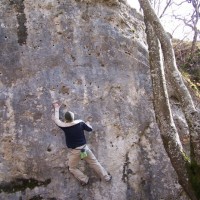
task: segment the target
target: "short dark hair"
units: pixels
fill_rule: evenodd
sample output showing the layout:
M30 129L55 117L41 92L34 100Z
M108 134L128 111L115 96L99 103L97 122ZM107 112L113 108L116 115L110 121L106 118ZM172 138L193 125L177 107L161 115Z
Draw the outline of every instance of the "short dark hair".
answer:
M74 121L74 113L69 111L65 113L65 119L67 122L71 122Z

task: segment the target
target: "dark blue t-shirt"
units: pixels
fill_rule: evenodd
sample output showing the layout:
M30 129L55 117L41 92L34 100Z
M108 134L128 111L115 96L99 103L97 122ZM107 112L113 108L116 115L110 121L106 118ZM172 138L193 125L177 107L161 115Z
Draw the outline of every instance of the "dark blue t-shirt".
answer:
M66 144L68 148L72 148L73 149L75 148L83 145L86 144L86 139L84 134L84 130L88 131L88 132L92 131L92 128L88 126L88 125L83 122L80 122L76 124L68 127L60 127L64 132L65 134Z

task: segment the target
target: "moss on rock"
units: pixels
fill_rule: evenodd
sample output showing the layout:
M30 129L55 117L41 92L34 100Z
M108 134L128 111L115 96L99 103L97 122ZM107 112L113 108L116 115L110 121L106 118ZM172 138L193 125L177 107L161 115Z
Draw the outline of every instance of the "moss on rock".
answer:
M198 166L196 162L192 162L189 168L190 181L196 195L197 199L200 199L200 168L199 164Z
M20 178L16 179L10 182L2 182L0 185L0 194L1 192L10 193L14 193L18 191L23 191L27 189L27 188L32 189L38 186L47 186L51 181L51 179L48 179L44 181L39 181L35 179L31 178L29 179Z

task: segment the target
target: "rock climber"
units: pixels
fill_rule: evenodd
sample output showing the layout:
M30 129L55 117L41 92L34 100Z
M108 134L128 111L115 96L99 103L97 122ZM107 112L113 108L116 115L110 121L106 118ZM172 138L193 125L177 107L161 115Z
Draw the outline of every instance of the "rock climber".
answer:
M68 157L68 163L69 171L74 175L76 179L78 179L83 186L88 184L89 182L89 178L78 169L77 166L80 160L82 159L86 161L92 169L94 169L97 174L104 180L107 182L111 181L112 177L101 165L96 158L88 146L86 142L86 137L85 139L84 131L92 132L92 128L90 124L85 122L81 120L74 120L74 113L69 111L65 113L65 122L61 121L59 118L59 111L61 104L57 101L53 103L55 113L53 119L56 124L64 131L66 142L66 144L69 150Z

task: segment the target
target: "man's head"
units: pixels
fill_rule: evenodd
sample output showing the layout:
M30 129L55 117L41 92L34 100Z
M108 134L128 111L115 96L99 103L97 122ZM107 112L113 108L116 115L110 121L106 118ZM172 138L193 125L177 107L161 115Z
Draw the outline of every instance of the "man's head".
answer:
M74 113L69 111L65 113L65 118L66 122L73 122L74 120Z

